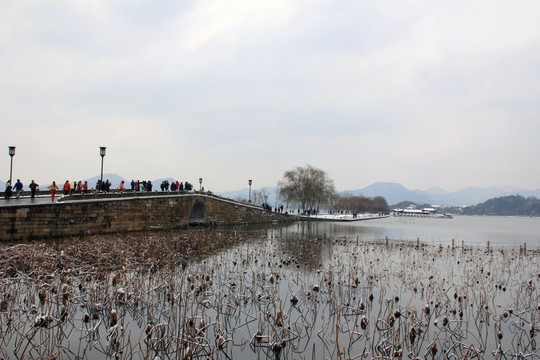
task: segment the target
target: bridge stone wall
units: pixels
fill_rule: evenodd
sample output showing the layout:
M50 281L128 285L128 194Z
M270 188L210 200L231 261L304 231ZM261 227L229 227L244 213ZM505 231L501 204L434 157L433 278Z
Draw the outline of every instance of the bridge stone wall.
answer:
M262 210L262 208L204 194L186 194L180 195L133 197L111 199L72 201L40 205L0 207L0 240L12 240L96 234L183 228L193 224L208 225L262 223L294 221L294 217Z

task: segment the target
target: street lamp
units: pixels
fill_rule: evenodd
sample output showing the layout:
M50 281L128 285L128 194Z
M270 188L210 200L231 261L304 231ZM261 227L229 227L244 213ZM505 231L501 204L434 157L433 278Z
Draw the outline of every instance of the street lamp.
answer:
M15 151L16 147L14 146L9 146L9 154L11 158L10 173L10 185L12 182L12 175L13 159L14 154L15 156Z
M103 189L103 159L106 154L106 147L100 147L101 165L101 174L100 185L100 189L98 190L102 191Z
M252 180L250 179L248 180L249 186L249 203L251 203L251 190Z
M203 179L201 178L199 178L200 188L200 193L202 188L202 183Z

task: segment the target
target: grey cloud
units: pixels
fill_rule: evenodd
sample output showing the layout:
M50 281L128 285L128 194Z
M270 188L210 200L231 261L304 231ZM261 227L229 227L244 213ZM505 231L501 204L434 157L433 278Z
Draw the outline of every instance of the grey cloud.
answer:
M337 188L364 187L367 181L399 181L404 177L417 188L439 186L451 190L470 185L534 186L540 176L540 170L518 164L533 163L538 129L539 94L540 27L533 15L539 6L522 0L512 4L485 2L382 1L378 2L286 2L270 16L252 3L113 2L81 3L3 3L0 7L0 46L6 50L0 60L0 117L14 123L13 134L0 134L1 143L13 143L23 149L31 142L22 135L28 125L49 124L51 139L60 132L67 148L92 147L107 142L112 149L109 164L128 176L138 162L119 158L138 148L138 159L156 178L168 175L168 164L152 161L153 152L181 153L182 171L207 172L205 176L234 180L234 175L214 174L212 168L259 169L268 181L278 179L286 168L309 163L334 173ZM88 124L105 125L112 133L89 131L84 141L66 135L70 133L84 133ZM54 173L89 172L82 162L68 170L55 165ZM33 142L37 152L58 151L44 142ZM59 163L72 163L69 153L59 155ZM149 127L146 131L124 132L131 127ZM499 174L502 167L512 169L515 175ZM44 167L38 170L52 178L51 171ZM95 157L93 147L88 155L89 163ZM501 160L492 166L494 156Z

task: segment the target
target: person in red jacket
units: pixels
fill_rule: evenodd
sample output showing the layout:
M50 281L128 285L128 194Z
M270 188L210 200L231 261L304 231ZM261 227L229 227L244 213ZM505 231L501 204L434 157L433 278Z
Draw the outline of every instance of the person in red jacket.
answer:
M70 187L71 188L70 184L68 180L65 181L67 182L65 182L63 187L64 195L68 195L70 191Z

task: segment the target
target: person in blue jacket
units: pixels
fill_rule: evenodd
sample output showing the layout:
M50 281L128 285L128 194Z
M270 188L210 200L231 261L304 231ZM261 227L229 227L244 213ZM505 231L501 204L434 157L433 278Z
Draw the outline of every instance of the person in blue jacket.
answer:
M16 199L17 199L21 196L23 188L23 185L20 180L21 179L17 179L17 181L13 187L14 191L16 191Z

